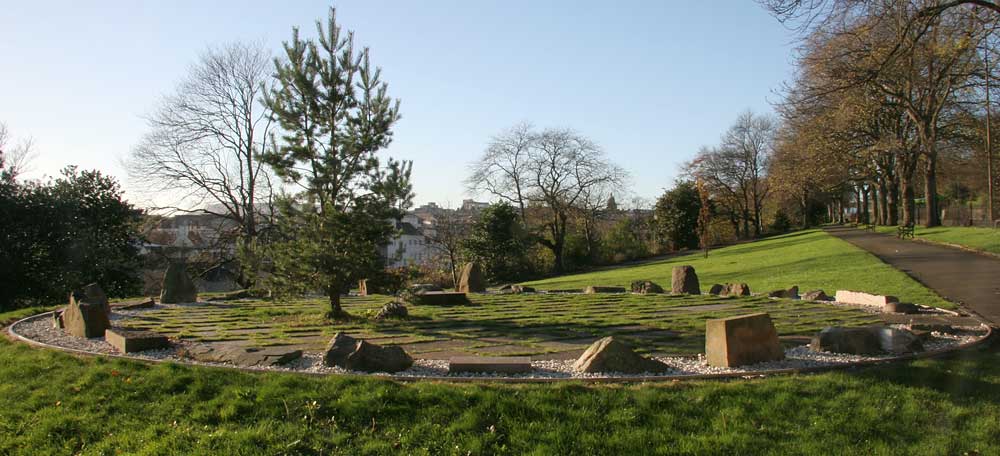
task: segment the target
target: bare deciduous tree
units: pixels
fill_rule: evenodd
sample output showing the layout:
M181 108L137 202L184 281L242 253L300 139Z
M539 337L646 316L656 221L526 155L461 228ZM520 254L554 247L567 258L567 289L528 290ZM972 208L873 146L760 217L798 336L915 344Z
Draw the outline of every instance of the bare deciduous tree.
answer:
M440 258L446 262L452 276L453 282L456 287L459 281L458 274L458 266L461 262L463 243L470 233L472 222L469 218L469 214L452 210L445 210L435 216L435 224L433 230L426 233L426 239L430 248L437 253Z
M252 252L260 232L263 218L269 216L272 195L271 180L260 153L269 147L271 118L261 103L262 94L269 89L271 62L269 53L260 46L236 43L204 53L172 95L165 97L157 111L148 120L151 130L133 150L126 164L130 177L146 185L145 189L160 193L174 193L176 200L160 209L210 214L232 221L239 231L234 234L239 240L239 247L246 252ZM252 276L243 280L247 286L253 280Z
M521 124L495 137L485 153L472 167L472 173L467 182L473 192L487 192L502 200L509 201L521 210L522 220L536 231L539 244L551 250L555 260L554 265L556 272L564 271L563 254L567 232L567 223L573 211L582 207L585 199L594 195L597 188L604 188L612 191L622 188L629 177L623 169L607 160L602 149L590 140L569 129L547 129L536 133L529 124ZM530 207L538 208L541 215L535 223L526 219L525 210Z
M15 144L12 144L13 138L4 122L0 122L0 164L4 170L5 175L12 179L16 179L18 175L23 174L34 157L34 142L32 138L23 138Z
M773 149L777 125L774 120L767 116L760 116L748 111L740 115L737 120L723 136L721 145L716 148L703 148L692 162L688 166L688 172L697 180L704 182L708 189L715 194L717 200L730 211L732 223L738 235L741 231L737 223L742 222L742 232L744 237L758 236L762 233L761 215L764 200L770 192L766 174Z

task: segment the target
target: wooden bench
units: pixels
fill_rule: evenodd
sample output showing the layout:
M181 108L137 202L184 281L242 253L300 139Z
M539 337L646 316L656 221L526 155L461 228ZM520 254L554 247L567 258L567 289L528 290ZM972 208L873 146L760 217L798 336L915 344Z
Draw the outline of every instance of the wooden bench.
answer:
M866 223L863 230L868 231L875 233L876 231L876 224L872 223Z
M899 226L897 230L897 237L900 239L904 239L908 238L913 239L914 237L914 223L907 223L909 224Z

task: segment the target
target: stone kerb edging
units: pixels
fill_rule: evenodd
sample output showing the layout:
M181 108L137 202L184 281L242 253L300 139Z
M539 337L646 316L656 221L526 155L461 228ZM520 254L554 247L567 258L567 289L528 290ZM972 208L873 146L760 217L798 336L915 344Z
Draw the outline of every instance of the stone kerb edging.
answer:
M191 362L174 359L154 359L134 357L123 354L96 353L84 350L58 346L30 339L18 333L15 328L20 324L50 317L55 312L51 311L21 319L9 325L4 331L8 338L34 347L57 350L84 357L102 357L124 359L151 364L168 362L213 369L237 370L247 372L270 372L321 377L326 376L337 376L349 378L370 378L409 382L426 381L460 383L547 383L570 382L595 383L644 383L675 382L685 380L709 380L713 379L758 378L773 375L782 375L831 371L933 358L982 345L993 337L993 326L976 316L975 317L986 330L986 334L972 341L941 349L886 358L862 360L853 363L795 368L786 368L758 371L709 374L638 376L550 378L417 376L382 374L329 373L286 370L277 371L259 368L217 365Z

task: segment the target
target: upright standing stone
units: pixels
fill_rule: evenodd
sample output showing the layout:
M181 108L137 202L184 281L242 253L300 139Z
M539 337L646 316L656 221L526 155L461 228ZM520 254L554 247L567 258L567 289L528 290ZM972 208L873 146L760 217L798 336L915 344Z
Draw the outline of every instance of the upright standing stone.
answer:
M97 283L91 283L70 294L70 299L71 303L75 299L74 295L81 296L83 297L83 301L93 305L99 305L108 313L110 313L110 307L107 295Z
M413 363L412 359L400 346L389 346L385 347L370 343L366 341L353 338L343 333L337 333L327 346L324 356L323 361L326 366L338 366L345 369L369 372L384 372L393 373L408 369Z
M776 330L769 315L766 312L721 319L711 319L706 321L706 357L709 365L719 367L732 367L784 359L784 352L779 342Z
M178 263L170 262L163 279L160 298L160 302L164 304L177 303L188 303L197 301L197 290L194 283L187 274L186 265L183 261Z
M479 293L486 291L486 285L480 268L478 263L472 262L466 264L463 269L459 284L458 285L457 292L468 293L474 292Z
M72 294L70 302L62 314L62 320L65 331L73 336L86 338L103 337L105 332L110 326L108 315L101 303L93 303L86 301L87 297L81 291L77 291Z
M671 291L675 294L701 294L699 281L694 268L688 265L676 266L672 268L672 276Z
M358 288L359 290L358 295L361 296L366 296L368 295L367 284L367 279L363 279L359 280Z

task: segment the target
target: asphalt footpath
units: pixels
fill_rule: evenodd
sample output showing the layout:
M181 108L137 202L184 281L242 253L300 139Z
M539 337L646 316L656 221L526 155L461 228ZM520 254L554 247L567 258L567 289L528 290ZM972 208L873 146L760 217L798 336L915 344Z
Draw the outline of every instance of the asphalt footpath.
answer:
M948 300L958 303L989 321L995 326L1000 325L1000 259L955 248L910 240L901 240L891 235L872 233L861 229L845 227L833 227L825 229L828 233L872 253L886 263L904 272Z

